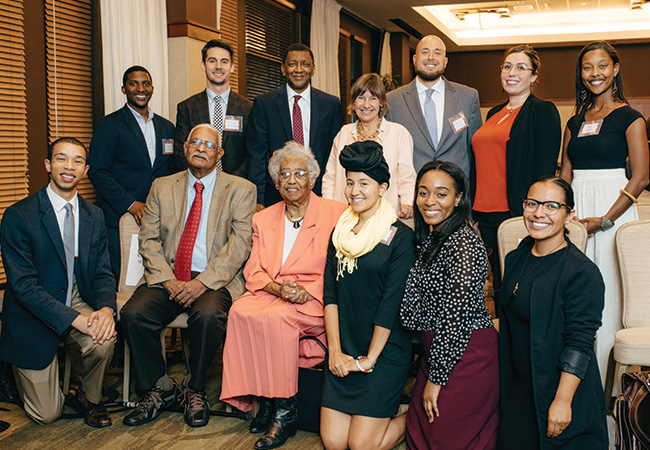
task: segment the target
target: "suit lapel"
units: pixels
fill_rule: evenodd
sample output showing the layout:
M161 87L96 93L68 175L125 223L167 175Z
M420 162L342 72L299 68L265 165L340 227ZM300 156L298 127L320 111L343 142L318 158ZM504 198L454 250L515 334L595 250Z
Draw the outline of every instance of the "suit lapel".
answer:
M194 108L199 119L199 123L212 123L209 112L209 109L207 93L205 90L198 96L194 104Z
M293 135L291 118L289 113L288 100L286 85L283 85L278 91L276 97L276 105L280 119L282 125L285 132L285 141L293 140Z
M174 248L178 248L183 229L184 224L187 193L188 172L186 169L182 176L178 177L172 187L172 195L173 207L177 224L175 231L174 241L175 243Z
M46 189L42 189L39 193L40 209L42 216L41 220L44 227L50 238L63 266L66 267L66 262L65 251L60 230L56 216L52 205L47 194Z
M145 140L141 129L131 111L129 110L127 105L125 105L122 110L125 122L132 131L141 150L143 155L149 163L149 167L151 167L151 162Z
M79 267L87 267L89 259L90 246L84 244L90 242L90 238L92 234L92 223L90 218L91 216L86 203L78 194L79 216L79 228L78 243Z
M239 110L239 99L237 95L231 90L229 97L227 106L225 114L227 116L234 116L238 114ZM224 131L223 136L222 148L226 148L231 136L231 132Z
M158 117L154 115L153 121L155 133L155 154L156 156L153 167L156 169L162 164L163 159L162 134L163 136L162 124Z
M309 143L313 148L313 144L316 140L316 133L318 129L319 119L320 121L321 101L320 92L312 87L311 89L310 128L310 138Z
M285 224L284 213L284 202L281 202L282 206L277 208L277 214L268 218L268 223L261 224L264 227L268 226L268 231L264 230L260 232L268 235L272 238L264 241L269 244L268 253L271 259L270 263L270 274L272 279L275 279L281 271L284 242L284 228Z
M227 192L229 188L229 183L224 172L218 172L213 189L212 199L211 199L207 225L207 230L208 230L206 242L207 246L207 255L209 261L211 257L211 252L219 221L222 212L224 208Z
M421 108L418 96L417 88L415 78L409 85L408 89L404 93L403 95L405 103L415 121L423 136L431 148L435 149Z
M451 126L447 126L447 119L458 113L457 109L458 101L458 93L456 89L451 86L449 82L445 78L445 99L443 119L442 131L439 144L439 148L442 148L442 145L445 140L452 131Z
M288 268L298 260L309 246L313 240L319 229L318 223L319 205L319 198L312 192L310 195L310 202L307 208L304 219L297 238L285 262L282 266L284 268ZM283 272L290 272L286 270Z

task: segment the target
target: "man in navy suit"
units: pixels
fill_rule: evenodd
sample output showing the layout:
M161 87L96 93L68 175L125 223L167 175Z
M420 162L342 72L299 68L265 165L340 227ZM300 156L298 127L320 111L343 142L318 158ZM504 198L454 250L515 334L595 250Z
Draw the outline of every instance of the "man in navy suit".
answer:
M256 98L253 104L250 120L251 124L247 138L247 146L250 159L248 177L257 187L258 210L282 200L267 170L269 157L288 141L294 140L312 150L321 168L321 173L317 179L313 189L316 194L321 195L321 181L334 139L342 125L342 118L339 98L310 87L310 81L315 71L313 54L309 48L302 44L293 44L286 49L281 69L288 83L279 89Z
M115 281L110 268L104 219L101 210L77 195L77 186L88 170L86 163L87 153L83 144L75 138L60 138L49 146L45 166L50 175L50 182L47 187L9 207L4 214L0 228L0 241L7 282L4 298L0 350L0 359L14 365L14 373L26 414L38 423L47 424L57 419L63 411L64 397L60 389L57 350L59 341L78 344L82 350L83 369L80 386L75 395L76 404L81 410L88 426L103 427L111 424L110 416L101 403L104 372L112 357L114 348L116 300Z
M119 220L127 211L132 214L139 226L143 218L146 199L154 179L172 174L171 161L173 150L174 127L171 122L153 113L148 105L154 91L151 76L145 67L133 66L126 70L123 76L122 92L126 95L127 101L124 107L100 119L95 128L90 146L89 162L90 168L88 176L100 197L98 203L103 212L106 222L112 271L119 276L120 260L119 229Z
M184 170L188 167L184 152L184 144L191 129L202 123L209 123L219 130L224 154L220 161L222 170L227 173L243 177L247 177L247 156L245 144L245 139L248 126L248 119L252 104L249 100L233 92L229 84L230 77L235 68L233 48L224 40L210 40L202 49L202 61L201 66L206 76L206 89L192 96L178 104L177 111L174 151L174 163L177 170Z

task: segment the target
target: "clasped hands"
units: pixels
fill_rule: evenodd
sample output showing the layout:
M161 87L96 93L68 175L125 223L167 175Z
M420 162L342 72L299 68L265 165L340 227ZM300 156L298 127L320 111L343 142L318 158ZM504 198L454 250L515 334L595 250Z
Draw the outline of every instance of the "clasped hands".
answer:
M328 363L329 369L336 377L345 377L351 372L360 372L359 368L357 365L357 360L351 356L343 353L343 351L330 349L328 353ZM363 370L368 370L374 366L377 360L372 360L368 357L359 361L359 365Z
M167 290L170 300L175 302L180 306L187 308L202 294L208 289L203 283L196 279L188 281L184 281L173 279L163 282L163 287Z
M95 311L88 315L79 314L72 323L72 326L79 331L93 338L93 343L101 345L107 340L115 343L117 338L117 332L115 329L115 322L113 316L113 310L107 306L97 311Z
M305 288L294 281L283 279L283 283L280 286L280 293L279 297L286 301L297 304L303 304L307 302L307 300L311 299L312 297Z

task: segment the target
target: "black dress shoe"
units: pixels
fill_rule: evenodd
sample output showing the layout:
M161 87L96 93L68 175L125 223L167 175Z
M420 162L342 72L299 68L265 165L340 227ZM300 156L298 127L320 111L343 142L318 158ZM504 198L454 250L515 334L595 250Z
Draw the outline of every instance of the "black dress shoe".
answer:
M81 389L78 389L74 396L75 406L84 417L84 422L91 427L100 428L106 427L111 425L112 421L108 412L102 403L96 404L89 402L85 394Z
M166 391L157 386L150 390L140 401L133 412L132 412L123 419L123 423L128 426L135 426L147 423L157 418L161 412L171 407L175 402L180 392L179 386L174 382L173 388Z
M0 400L2 401L19 405L22 403L13 374L11 364L2 361L0 364Z
M275 408L275 404L274 399L271 398L259 397L258 400L260 402L259 409L257 414L252 420L249 428L251 433L258 433L265 432L268 428L273 418Z
M184 418L186 423L191 427L202 427L208 424L210 416L210 409L205 391L197 391L185 385L183 391L179 398L181 406L184 406Z
M273 449L282 446L288 439L296 434L298 427L298 423L297 396L289 398L275 398L275 407L276 405L274 416L268 429L264 435L255 444L255 449L260 450L264 450Z

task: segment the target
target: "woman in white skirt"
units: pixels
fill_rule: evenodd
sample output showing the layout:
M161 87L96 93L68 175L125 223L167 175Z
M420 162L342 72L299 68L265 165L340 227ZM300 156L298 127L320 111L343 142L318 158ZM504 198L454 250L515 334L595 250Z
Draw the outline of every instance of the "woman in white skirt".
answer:
M592 42L582 49L576 65L576 114L568 121L564 137L561 177L571 183L576 196L576 215L585 226L590 236L587 245L587 254L601 270L606 286L603 323L596 336L596 354L603 383L606 378L610 355L616 333L621 327L622 300L620 294L620 284L615 252L615 232L620 225L638 219L636 208L637 197L649 181L649 158L645 122L641 114L630 107L624 95L622 78L618 54L608 42ZM633 176L628 180L625 175L625 167L628 157Z

